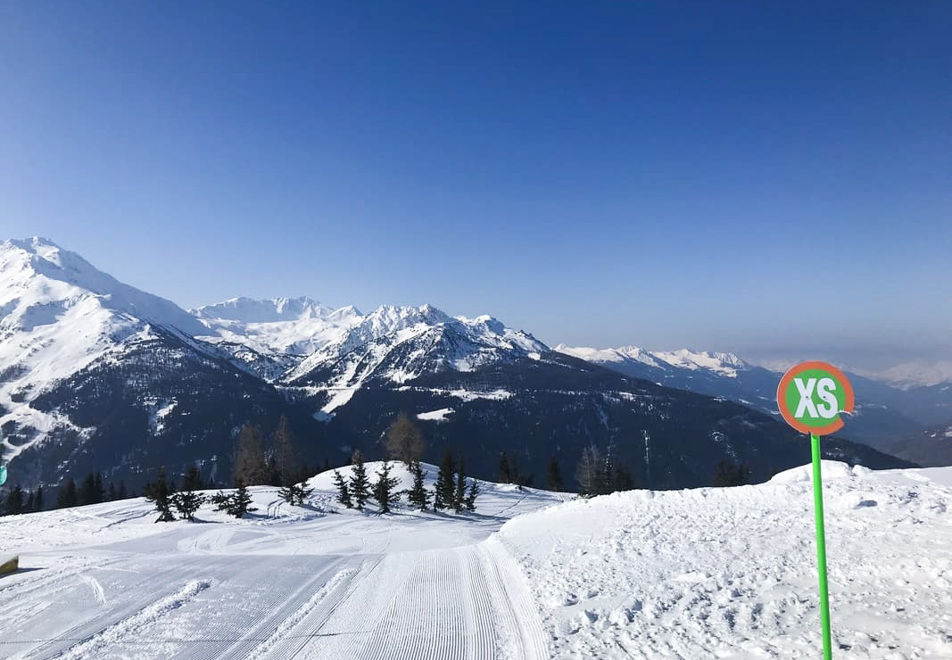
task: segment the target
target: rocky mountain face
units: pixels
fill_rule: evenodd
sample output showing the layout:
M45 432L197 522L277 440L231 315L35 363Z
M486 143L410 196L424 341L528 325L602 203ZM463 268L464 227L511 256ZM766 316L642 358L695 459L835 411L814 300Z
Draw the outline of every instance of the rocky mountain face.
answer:
M229 482L234 441L242 423L258 424L266 436L286 415L304 461L342 464L356 447L372 458L381 456L383 431L399 411L416 416L429 442L427 459L436 463L446 448L464 455L474 476L495 478L500 453L505 450L523 473L541 481L551 456L558 458L568 486L582 448L593 445L631 471L640 484L660 489L708 484L720 459L749 463L756 480L809 460L809 448L801 437L762 411L724 399L737 397L713 389L703 394L668 387L676 382L663 376L675 362L705 386L752 371L742 361L716 355L654 354L646 372L626 374L555 350L491 317L452 317L433 307L381 307L365 315L352 307L331 310L308 298L257 301L240 298L186 312L170 302L123 284L48 240L34 239L0 243L0 425L4 460L10 463L11 483L56 485L62 478L97 470L136 487L151 477L162 464L174 475L197 463L206 478ZM840 439L827 442L827 457L879 467L904 465L901 460ZM749 377L767 397L768 376L757 371Z

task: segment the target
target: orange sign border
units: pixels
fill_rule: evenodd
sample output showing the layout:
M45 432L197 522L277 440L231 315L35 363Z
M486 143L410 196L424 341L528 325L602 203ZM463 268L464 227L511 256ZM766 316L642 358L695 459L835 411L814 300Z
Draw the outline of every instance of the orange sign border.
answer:
M839 416L827 426L821 427L811 427L804 424L795 419L792 412L786 407L786 389L795 377L804 371L812 369L818 369L826 371L834 375L845 388L845 406L840 412L852 413L854 411L855 399L853 387L849 380L842 371L830 364L820 361L808 361L793 366L783 375L777 390L777 402L779 410L783 418L791 427L803 433L819 435L829 435L843 428L844 422Z

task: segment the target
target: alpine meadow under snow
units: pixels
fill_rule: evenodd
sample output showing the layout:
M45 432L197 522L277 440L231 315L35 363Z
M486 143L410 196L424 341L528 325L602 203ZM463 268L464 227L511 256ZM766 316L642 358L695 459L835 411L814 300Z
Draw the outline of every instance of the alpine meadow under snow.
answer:
M294 658L423 660L585 658L779 659L817 658L820 654L811 484L806 466L780 474L764 485L662 492L636 491L573 501L573 496L483 482L478 509L472 514L423 513L400 506L389 516L343 508L335 500L332 473L322 473L309 480L314 490L302 506L287 506L270 487L251 488L255 513L239 521L202 507L195 522L155 523L151 504L139 499L0 519L0 555L20 552L21 572L0 579L0 648L8 659ZM844 660L940 660L952 655L952 469L873 471L826 462L828 537L835 657ZM409 473L397 467L401 489L412 485ZM436 468L425 464L431 486ZM366 464L372 476L381 464Z

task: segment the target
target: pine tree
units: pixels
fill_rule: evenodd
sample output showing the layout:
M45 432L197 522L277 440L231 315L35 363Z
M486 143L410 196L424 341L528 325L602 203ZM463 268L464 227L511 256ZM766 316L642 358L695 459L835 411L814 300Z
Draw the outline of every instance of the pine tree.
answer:
M197 465L191 464L186 471L182 481L181 490L186 491L195 491L202 490L206 487L202 480L200 471Z
M352 456L352 475L350 481L350 493L355 503L358 510L363 510L365 504L370 495L370 483L368 479L362 453L357 449Z
M179 513L183 517L187 520L194 521L194 514L206 500L204 496L192 490L186 490L174 493L170 497L170 502Z
M209 498L213 504L216 511L223 511L227 512L231 507L231 495L226 494L220 490Z
M389 461L385 460L382 464L380 470L377 474L377 480L373 487L374 497L377 501L380 507L381 514L386 514L391 512L390 505L400 498L393 491L399 483L399 479L390 476L391 467Z
M234 494L231 498L230 506L227 510L229 514L237 518L243 518L245 514L256 511L258 509L250 506L252 499L244 484L239 484Z
M279 489L279 494L285 502L291 505L303 505L305 499L313 492L313 488L308 488L306 480Z
M166 480L166 473L163 465L159 469L157 481L147 485L146 492L146 499L154 503L156 511L160 512L160 516L154 522L174 522L175 518L171 510L173 493Z
M593 496L599 494L604 482L603 471L604 462L598 450L593 444L583 449L583 451L576 472L576 477L580 487L580 491L583 496Z
M499 483L508 484L513 482L513 476L512 471L506 452L504 450L500 456L499 471Z
M330 470L330 464L328 459L325 455L324 459L322 471L326 472Z
M466 490L465 465L462 455L460 455L456 467L456 482L453 494L452 505L454 510L457 514L462 512L465 508Z
M750 480L750 468L745 464L739 465L729 461L723 460L718 463L712 485L716 487L730 487L748 484Z
M36 488L34 499L34 511L40 512L44 510L44 495L42 485L41 485Z
M453 498L455 487L454 481L455 467L451 451L447 450L444 455L438 470L435 488L433 506L434 510L439 510L448 508L453 505Z
M128 498L126 487L124 481L120 481L120 484L117 493L117 499L122 500Z
M27 491L26 502L23 509L27 512L32 512L36 509L33 507L35 506L34 495L33 491Z
M480 490L479 487L478 482L475 478L471 481L465 500L465 509L471 512L476 510L475 502Z
M615 467L614 474L613 492L633 490L637 487L636 481L631 472L624 465L619 465Z
M550 460L547 472L546 485L547 489L551 491L561 491L563 487L563 483L557 459L553 454Z
M7 497L4 503L4 515L18 515L25 512L25 502L23 490L19 484L16 484Z
M409 502L423 511L427 510L431 496L425 487L425 474L419 461L414 461L411 467L411 472L413 475L413 485L411 489L408 493L408 498Z
M390 425L386 432L386 448L390 458L402 461L409 469L414 461L418 461L423 455L425 450L425 445L421 431L405 413L401 413Z
M342 474L338 470L334 470L334 483L338 490L337 501L348 508L352 508L353 504L348 484Z
M101 475L98 473L90 473L84 478L79 495L79 505L86 505L100 503L103 501L104 491L102 487Z
M106 496L107 501L114 501L118 499L118 493L116 488L114 482L110 481L107 491Z
M57 495L56 508L65 508L77 506L78 502L77 488L73 478L69 478L60 488Z
M294 445L294 436L289 427L287 418L281 414L277 427L272 435L272 440L274 447L274 464L277 477L278 485L287 487L295 484L299 461Z
M245 424L242 428L237 441L233 464L233 477L235 484L256 485L265 483L268 479L266 466L261 446L260 431L257 426Z

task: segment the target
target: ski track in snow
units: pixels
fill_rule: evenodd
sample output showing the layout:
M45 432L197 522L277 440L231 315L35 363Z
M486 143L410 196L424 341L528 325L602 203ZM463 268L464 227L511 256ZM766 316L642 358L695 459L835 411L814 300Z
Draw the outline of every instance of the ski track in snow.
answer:
M768 484L727 489L621 493L552 507L570 496L484 483L477 515L421 514L400 507L393 517L335 507L330 473L311 479L315 491L304 508L278 504L274 487L251 488L257 512L239 522L203 508L196 523L153 524L149 504L138 500L0 519L0 553L20 549L22 571L0 579L0 658L20 660L219 660L526 660L592 658L611 660L802 660L820 657L812 496L808 466L781 474ZM871 471L825 461L824 472L834 655L839 660L948 660L952 648L952 469ZM410 475L396 467L405 486Z
M277 504L273 487L251 489L259 512L240 522L203 509L197 517L210 522L154 524L149 504L139 500L0 519L0 550L10 544L31 549L21 553L22 572L0 580L0 657L18 660L143 660L147 659L226 660L348 659L361 660L541 660L548 657L547 637L521 570L499 545L485 542L510 516L557 503L566 497L486 483L478 515L422 514L406 511L390 517L347 510L333 516L329 475L315 478L318 488L307 508Z

